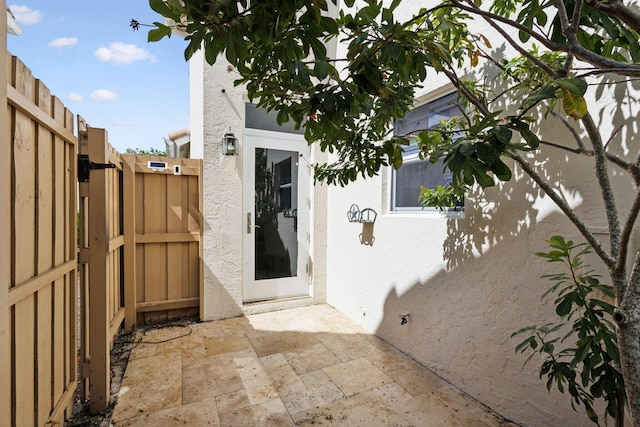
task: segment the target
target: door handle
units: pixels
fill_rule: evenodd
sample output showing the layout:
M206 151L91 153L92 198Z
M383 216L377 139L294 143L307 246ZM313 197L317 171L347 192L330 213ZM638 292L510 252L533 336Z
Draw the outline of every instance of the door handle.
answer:
M260 228L260 226L258 225L253 225L252 222L252 215L249 211L247 214L247 234L250 234L252 228Z

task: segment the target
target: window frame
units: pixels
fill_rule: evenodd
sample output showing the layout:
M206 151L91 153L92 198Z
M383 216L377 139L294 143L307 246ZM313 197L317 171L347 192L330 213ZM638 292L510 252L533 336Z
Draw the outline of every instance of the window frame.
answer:
M393 214L420 214L441 213L441 211L436 207L431 206L421 207L417 201L417 206L396 206L398 193L397 188L397 170L392 167L390 185L390 208L389 212ZM428 115L435 110L436 112L443 107L449 106L457 99L457 95L455 91L451 91L434 99L425 102L415 107L410 113L414 112L417 110L424 109L424 117L428 120ZM421 160L419 157L419 151L418 147L408 146L403 154L403 165L415 163L421 163L427 165L429 162L429 158ZM462 205L446 209L445 212L453 212L464 213L464 199ZM394 135L398 135L398 121L404 119L396 119L396 123L394 123ZM430 166L438 167L441 163ZM418 199L418 195L416 195L416 202ZM443 176L450 175L445 173Z

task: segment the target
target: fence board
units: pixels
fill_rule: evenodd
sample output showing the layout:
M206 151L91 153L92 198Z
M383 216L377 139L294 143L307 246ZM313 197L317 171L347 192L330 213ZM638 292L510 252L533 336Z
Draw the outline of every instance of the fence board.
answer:
M65 372L65 344L66 340L64 316L66 308L64 294L64 279L59 279L54 282L54 303L55 307L53 319L53 333L54 337L53 360L53 375L54 381L53 390L55 398L60 398L65 388L66 383Z
M2 296L0 314L10 313L8 324L0 322L0 336L9 337L8 345L0 347L0 365L8 365L12 372L10 382L3 377L0 382L9 386L0 396L0 425L29 425L62 424L71 409L76 385L75 299L76 239L75 216L76 203L75 150L76 139L73 135L73 116L42 82L38 81L18 58L6 56L7 64L3 63L2 98L7 104L8 125L3 137L8 137L8 167L0 186L10 189L7 207L10 217L8 230L0 229L8 237L1 248L2 262L11 266Z
M0 425L10 425L12 416L11 392L12 388L11 365L12 361L10 352L12 340L10 326L10 307L8 301L9 287L11 283L11 238L4 238L4 243L0 243ZM10 108L7 103L8 65L8 51L6 55L6 37L0 37L0 123L9 124L5 130L0 130L0 236L12 236L11 211L12 202L11 191L11 170L12 148L10 142ZM7 19L0 19L0 34L6 34ZM5 0L0 0L0 10L5 10L6 6Z
M173 233L182 231L184 228L182 219L185 208L185 200L183 197L183 186L184 180L179 177L173 176L166 176L166 204L167 208L166 227L165 229L166 233ZM167 259L166 263L167 267L167 300L173 300L181 298L184 294L183 289L183 268L189 268L188 264L183 264L183 256L184 248L182 243L166 243ZM180 262L170 262L178 260Z
M34 366L35 357L35 325L34 321L35 315L35 302L34 293L25 298L14 306L14 330L13 334L14 340L13 346L14 350L13 372L15 376L14 387L15 402L14 409L16 425L23 426L36 425L36 420L34 416L36 407L34 382L36 378Z
M48 129L39 127L36 123L37 146L36 165L36 194L37 203L36 207L37 227L36 253L37 275L53 267L53 212L54 202L53 197L54 193L53 170L53 135ZM50 90L41 82L36 80L36 94L37 106L44 112L50 115L52 106Z
M53 317L52 310L55 305L52 299L52 291L49 285L37 293L37 326L36 330L37 338L37 348L42 349L40 355L37 359L37 392L38 401L37 408L39 420L46 420L53 405L51 400L52 396L52 384L53 382L52 367L55 366L52 359L52 343Z
M13 211L14 230L20 230L20 236L13 235L15 256L13 260L13 285L33 277L35 270L35 240L36 220L35 216L36 206L35 202L36 178L34 172L36 165L36 150L34 144L36 138L35 131L35 125L31 118L18 110L14 110L13 115L14 136L15 145L13 153L13 192L14 196ZM22 79L17 79L25 91L31 91L32 87ZM14 61L13 73L19 73L22 69L20 61Z

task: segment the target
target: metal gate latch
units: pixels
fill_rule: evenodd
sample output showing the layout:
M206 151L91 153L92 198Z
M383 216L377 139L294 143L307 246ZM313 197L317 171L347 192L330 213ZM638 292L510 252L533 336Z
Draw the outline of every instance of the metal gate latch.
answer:
M117 165L111 164L96 163L90 160L88 154L78 154L77 166L78 172L78 182L88 182L89 180L90 170L102 169L115 168Z

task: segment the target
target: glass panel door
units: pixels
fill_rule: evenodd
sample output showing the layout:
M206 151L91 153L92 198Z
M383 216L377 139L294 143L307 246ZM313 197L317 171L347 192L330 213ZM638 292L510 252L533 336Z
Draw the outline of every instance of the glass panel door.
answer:
M255 266L255 280L289 277L297 277L298 242L297 233L297 191L298 187L297 172L298 152L264 148L255 148L255 246L254 250Z
M309 171L306 165L308 148L304 139L297 135L249 130L245 134L245 143L243 151L245 158L244 204L246 212L245 224L244 301L255 301L309 294L308 262L309 258Z

